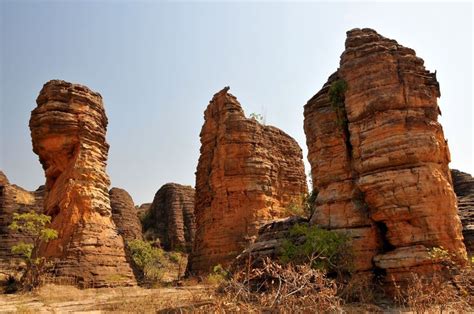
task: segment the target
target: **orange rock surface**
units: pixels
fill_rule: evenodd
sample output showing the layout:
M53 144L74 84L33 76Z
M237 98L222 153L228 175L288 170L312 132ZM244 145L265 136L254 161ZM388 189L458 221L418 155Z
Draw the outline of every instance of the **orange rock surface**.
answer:
M46 194L44 202L45 213L53 217L51 227L58 231L59 237L40 249L42 254L55 260L55 276L80 286L95 287L135 284L135 279L126 258L123 239L118 233L111 216L111 210L108 192L109 180L105 170L108 151L108 145L105 140L107 121L101 95L84 86L57 80L52 80L44 85L37 99L37 106L32 112L30 122L33 150L38 155L46 175Z
M126 190L119 188L113 187L109 192L112 214L112 218L120 235L122 235L125 241L129 241L137 239L141 240L143 239L142 228L139 218L137 209L136 209L132 198Z
M450 160L449 151L441 126L437 121L439 110L436 99L441 95L435 73L431 73L424 68L422 59L418 58L413 50L399 45L396 41L385 38L370 29L355 29L347 32L346 49L341 57L340 68L329 79L323 88L305 106L305 128L314 185L317 192L316 210L310 222L332 229L348 232L353 238L356 269L362 271L381 269L386 276L400 282L406 280L409 271L422 273L435 266L427 253L429 248L441 246L463 259L466 255L448 164ZM337 116L334 103L330 96L331 86L343 80L348 86L344 94L343 117Z
M301 205L302 197L307 191L307 187L301 150L296 141L282 131L274 127L263 125L253 119L247 119L237 99L226 88L214 95L204 114L205 121L200 134L201 140L201 152L196 175L196 203L195 207L196 223L196 235L193 252L190 259L189 270L194 273L206 273L218 264L226 267L257 234L258 228L268 221L288 216L288 207Z

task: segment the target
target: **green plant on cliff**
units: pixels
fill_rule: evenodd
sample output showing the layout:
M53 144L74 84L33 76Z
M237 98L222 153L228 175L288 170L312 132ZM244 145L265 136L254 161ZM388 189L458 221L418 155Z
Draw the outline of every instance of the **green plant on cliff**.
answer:
M251 120L252 119L260 123L260 124L264 124L264 118L262 114L255 113L251 113L249 116Z
M333 82L330 87L328 91L330 103L331 101L331 106L336 113L338 126L342 128L346 127L347 123L347 113L346 115L344 100L345 102L345 93L348 87L345 80L340 79Z
M299 264L310 263L312 268L321 270L330 273L343 274L341 273L351 272L351 262L352 258L351 249L349 243L349 238L344 234L332 231L322 229L316 226L312 226L296 224L289 231L289 237L283 241L280 253L280 260L284 263L292 263Z
M51 221L51 217L46 215L36 213L32 211L24 214L13 213L13 222L9 225L9 229L21 235L25 238L25 241L21 241L11 247L11 252L18 255L24 260L26 267L21 279L21 284L24 290L30 290L37 287L41 284L41 278L48 263L47 259L39 255L39 248L46 243L58 237L57 231L48 227Z

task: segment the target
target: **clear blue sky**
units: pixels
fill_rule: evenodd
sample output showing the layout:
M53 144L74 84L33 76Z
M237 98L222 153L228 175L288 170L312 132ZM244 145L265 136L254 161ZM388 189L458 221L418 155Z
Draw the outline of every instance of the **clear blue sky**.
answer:
M12 182L29 189L34 189L44 182L44 174L36 155L32 151L28 123L30 112L35 106L35 100L43 84L50 79L61 79L86 85L102 94L109 119L108 138L110 145L108 171L113 185L127 189L136 203L151 202L155 193L163 183L172 182L195 185L194 175L199 155L199 134L203 121L203 112L214 93L228 84L248 115L253 112L265 114L267 123L281 128L297 140L307 155L303 127L303 105L322 85L330 74L337 69L347 30L356 27L370 27L408 47L414 48L429 70L437 70L442 95L440 104L443 115L441 119L450 147L453 167L474 173L473 156L472 4L436 3L395 3L391 4L373 3L185 3L105 1L0 1L0 61L0 169L4 170Z

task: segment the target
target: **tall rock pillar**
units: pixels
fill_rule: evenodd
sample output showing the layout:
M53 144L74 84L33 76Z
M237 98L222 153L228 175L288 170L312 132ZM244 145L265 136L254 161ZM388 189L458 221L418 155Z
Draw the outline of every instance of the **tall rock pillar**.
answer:
M58 231L58 238L50 242L41 249L42 254L57 261L55 268L56 276L65 280L69 280L80 286L95 287L135 284L135 279L126 258L123 239L118 233L112 220L110 202L108 193L109 179L105 171L108 151L109 147L105 140L107 121L101 95L84 86L57 80L52 80L45 84L37 99L37 106L32 112L30 122L33 150L38 156L46 175L46 193L44 201L45 214L52 216L51 227Z

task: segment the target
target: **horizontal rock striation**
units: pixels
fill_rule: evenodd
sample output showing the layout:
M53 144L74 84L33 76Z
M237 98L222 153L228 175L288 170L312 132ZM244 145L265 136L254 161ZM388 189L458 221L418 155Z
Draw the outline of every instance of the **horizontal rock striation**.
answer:
M315 213L311 219L312 223L349 233L353 240L356 271L371 271L385 275L385 279L403 282L409 279L411 272L428 273L437 267L427 253L430 248L441 246L463 259L466 253L461 234L461 226L456 207L456 198L452 187L448 166L450 156L441 126L437 121L439 110L436 99L441 95L435 74L425 70L422 59L418 58L413 50L399 45L396 41L385 38L370 29L355 29L347 32L346 49L341 57L340 67L324 86L305 106L305 129L314 186L317 196Z
M459 213L463 228L463 232L464 242L469 255L474 255L474 177L467 173L452 168L451 173L454 190L457 196Z
M144 216L143 221L143 229L145 236L148 240L159 240L162 247L166 250L181 250L189 253L191 251L195 233L195 223L194 208L195 190L191 186L187 186L174 183L167 183L158 190L150 207Z
M69 281L83 287L98 287L136 284L131 268L126 259L123 239L118 233L115 225L112 220L110 202L108 193L109 179L105 171L108 152L108 145L105 140L107 121L101 95L84 86L57 80L52 80L45 84L37 99L37 106L32 112L30 122L33 150L38 156L46 175L46 195L44 201L45 214L52 216L52 227L58 231L58 239L51 241L41 249L41 254L55 260L55 273L60 280Z
M269 221L289 216L288 206L301 206L302 197L307 191L306 181L301 150L296 141L282 131L274 127L263 125L253 119L247 119L237 99L225 88L213 97L204 114L205 121L200 134L201 144L200 155L196 175L196 236L193 252L191 256L188 270L196 274L208 272L212 267L218 264L225 266L230 264L233 260L257 235L258 228Z
M109 192L110 201L112 213L112 218L117 228L118 232L127 242L133 240L143 240L142 231L142 227L132 198L126 190L114 187Z
M12 232L8 227L12 222L14 213L26 213L32 211L39 213L43 211L44 186L40 186L36 191L30 192L14 184L10 184L9 180L4 173L0 170L0 279L8 275L13 274L19 269L20 263L19 257L11 252L11 247L21 241L28 242L29 239L17 233Z

